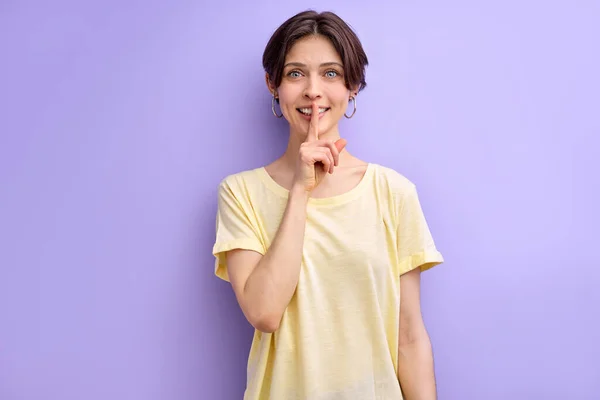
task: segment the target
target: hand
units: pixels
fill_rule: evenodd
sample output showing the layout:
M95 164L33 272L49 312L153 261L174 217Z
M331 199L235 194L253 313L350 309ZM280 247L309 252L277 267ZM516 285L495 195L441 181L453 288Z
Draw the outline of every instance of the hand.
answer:
M339 139L336 141L319 140L318 124L319 122L319 112L317 102L312 102L312 113L307 136L305 142L301 144L295 173L294 186L303 188L306 192L310 193L323 179L327 173L332 174L339 161L339 153L343 150L347 143L345 139Z

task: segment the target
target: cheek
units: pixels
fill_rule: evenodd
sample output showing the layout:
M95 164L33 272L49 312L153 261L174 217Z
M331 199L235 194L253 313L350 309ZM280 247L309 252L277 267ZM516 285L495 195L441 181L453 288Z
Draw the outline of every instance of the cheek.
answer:
M278 88L278 93L280 100L280 104L285 106L287 105L291 106L295 103L298 96L297 91L292 87L285 85L287 86L280 86L280 88Z
M332 90L328 95L330 102L337 107L343 107L347 106L349 95L348 91L345 87L337 88L336 86L335 90Z

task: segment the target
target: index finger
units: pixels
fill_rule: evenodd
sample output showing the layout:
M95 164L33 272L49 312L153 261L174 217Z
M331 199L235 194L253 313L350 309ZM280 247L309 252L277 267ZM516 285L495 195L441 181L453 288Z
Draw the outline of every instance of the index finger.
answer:
M310 121L307 138L307 141L317 141L319 138L318 126L319 120L319 111L318 106L315 101L311 104L312 110L311 119Z

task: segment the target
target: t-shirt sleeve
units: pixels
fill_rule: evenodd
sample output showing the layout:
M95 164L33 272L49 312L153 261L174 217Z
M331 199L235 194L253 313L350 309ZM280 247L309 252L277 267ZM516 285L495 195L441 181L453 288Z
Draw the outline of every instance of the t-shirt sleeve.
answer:
M402 195L399 206L398 230L397 239L399 267L400 275L419 267L424 271L444 262L442 254L437 249L422 209L416 187L413 183L407 192Z
M253 215L251 205L248 200L241 195L241 191L237 191L229 184L225 180L219 185L218 194L218 207L216 219L216 237L213 249L213 254L215 257L215 275L226 281L230 281L227 269L227 252L236 249L252 250L264 255L265 253L264 245L260 239L259 229L257 225L256 219Z

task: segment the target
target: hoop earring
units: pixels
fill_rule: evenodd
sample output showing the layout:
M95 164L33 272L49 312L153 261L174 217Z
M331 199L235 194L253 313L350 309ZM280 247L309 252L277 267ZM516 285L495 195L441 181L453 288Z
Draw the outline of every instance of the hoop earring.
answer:
M344 113L344 116L348 119L352 118L353 116L356 112L357 107L356 102L356 98L355 96L351 96L350 100L352 101L354 106L352 114L349 116Z
M282 111L281 115L278 115L275 110L275 100L276 102L275 94L273 94L272 101L272 111L274 115L278 118L279 118L283 117L283 113Z

